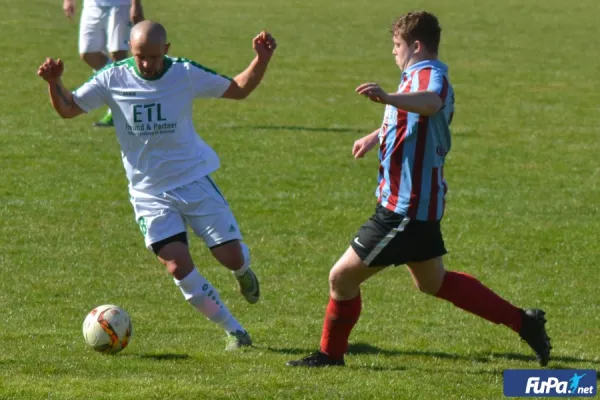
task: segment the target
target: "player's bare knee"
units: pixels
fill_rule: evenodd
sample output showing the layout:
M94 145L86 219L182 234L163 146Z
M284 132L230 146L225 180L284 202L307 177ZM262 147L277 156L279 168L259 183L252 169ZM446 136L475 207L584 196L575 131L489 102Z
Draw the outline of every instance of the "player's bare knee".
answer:
M439 292L443 279L443 275L440 277L434 275L432 276L425 276L420 279L414 276L413 275L413 280L417 288L423 293L434 296Z
M422 292L422 293L434 296L435 295L436 295L439 290L439 285L435 285L430 283L424 283L416 281L415 282L416 287Z
M176 274L178 271L178 263L174 260L165 260L161 259L161 261L166 268L168 272L172 275Z
M97 69L95 67L95 56L89 53L81 53L80 55L80 59L93 69Z
M345 274L344 271L345 270L333 268L330 272L329 281L330 291L341 294L351 291L355 290L358 285L354 284L346 272Z
M110 52L110 57L113 62L115 62L123 60L127 58L128 52L123 50L123 51Z
M166 239L153 244L152 248L155 253L171 275L178 279L182 279L190 273L194 269L194 265L187 243L185 232L172 236Z
M95 70L99 70L105 66L107 61L107 56L102 53L93 52L91 53L81 53L80 58L90 67Z
M170 274L174 277L179 280L184 279L187 275L193 271L194 267L193 263L187 261L183 259L175 259L169 260L159 259L165 266Z

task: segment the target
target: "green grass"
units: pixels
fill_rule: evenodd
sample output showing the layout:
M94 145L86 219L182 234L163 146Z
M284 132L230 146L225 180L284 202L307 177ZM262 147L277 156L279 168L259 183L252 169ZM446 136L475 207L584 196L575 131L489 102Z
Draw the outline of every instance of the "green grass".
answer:
M452 149L445 169L450 188L443 228L448 250L447 267L473 274L515 304L545 308L555 349L551 368L599 368L600 353L597 281L600 189L598 105L600 90L594 53L600 15L595 1L484 2L473 0L403 2L347 0L343 2L249 2L240 0L147 2L146 16L166 23L174 55L192 58L227 75L235 75L251 61L251 37L266 26L278 40L279 48L262 87L245 102L213 101L197 102L194 117L198 132L221 156L222 168L214 175L239 220L262 283L263 298L257 306L248 306L236 292L233 278L213 261L198 239L192 242L193 254L201 270L220 291L225 302L252 334L256 348L236 354L223 353L223 334L186 304L164 269L144 247L128 198L115 132L90 128L104 110L70 121L59 120L48 103L45 84L34 74L45 56L62 57L66 64L65 85L75 88L91 74L77 56L77 23L67 22L57 1L33 0L8 6L0 23L6 39L0 43L3 56L0 80L0 169L1 267L0 392L1 399L88 399L311 398L502 399L502 370L512 368L536 368L529 349L509 329L491 324L417 292L404 268L390 269L363 285L364 312L352 336L347 368L323 370L286 369L284 362L317 348L327 295L327 273L354 233L373 210L376 179L376 154L357 162L349 155L353 141L380 125L383 109L352 93L359 83L376 80L391 91L399 79L387 30L393 17L415 7L433 10L440 18L444 29L441 58L449 64L457 99ZM115 356L102 356L85 347L81 332L82 319L93 306L115 302L130 311L135 333L129 348Z

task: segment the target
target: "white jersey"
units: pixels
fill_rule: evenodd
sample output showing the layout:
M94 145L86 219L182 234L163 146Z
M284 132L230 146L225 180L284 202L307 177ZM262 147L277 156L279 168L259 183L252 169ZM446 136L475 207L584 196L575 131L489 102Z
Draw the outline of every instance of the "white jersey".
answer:
M109 7L124 6L128 6L131 4L131 0L84 0L83 4L83 8L92 6L95 7Z
M165 67L161 76L150 80L141 77L133 58L120 61L101 70L73 93L74 102L86 112L107 104L111 108L117 136L121 146L122 158L127 177L133 190L149 194L158 194L187 184L207 175L219 168L219 158L212 148L199 137L192 124L192 103L195 98L220 98L230 85L231 80L190 60L165 56Z

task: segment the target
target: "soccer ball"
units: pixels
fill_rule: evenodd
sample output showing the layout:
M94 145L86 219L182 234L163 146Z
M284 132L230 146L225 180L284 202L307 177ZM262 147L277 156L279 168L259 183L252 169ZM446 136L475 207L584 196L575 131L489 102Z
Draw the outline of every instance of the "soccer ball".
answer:
M83 323L83 333L86 343L96 351L106 353L114 354L119 352L127 346L130 340L132 333L132 326L130 318L127 312L121 308L115 305L101 305L90 311Z

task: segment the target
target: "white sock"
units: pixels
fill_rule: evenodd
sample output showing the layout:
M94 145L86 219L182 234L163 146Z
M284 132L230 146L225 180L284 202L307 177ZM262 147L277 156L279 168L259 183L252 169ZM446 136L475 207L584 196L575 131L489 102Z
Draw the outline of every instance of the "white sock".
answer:
M232 271L235 276L237 277L241 276L246 273L246 272L250 267L251 260L249 250L245 243L241 242L240 242L244 259L244 263L242 267L240 269Z
M216 289L195 269L182 280L174 279L175 283L180 289L186 300L210 320L223 328L226 332L231 333L238 331L246 331L231 314L227 308L222 302Z

